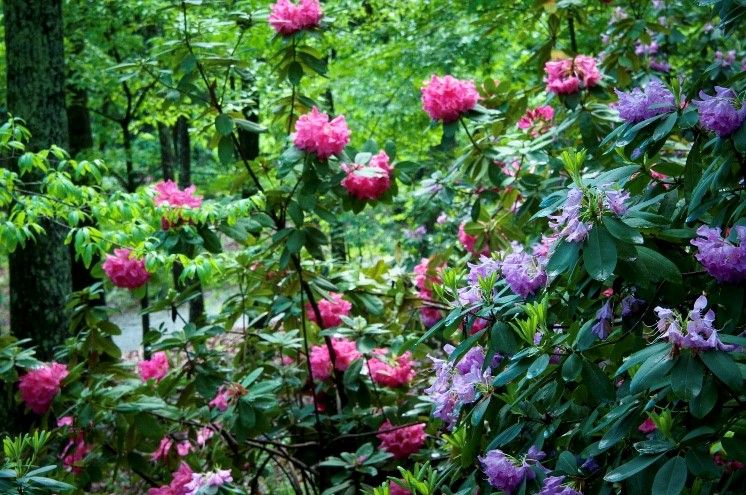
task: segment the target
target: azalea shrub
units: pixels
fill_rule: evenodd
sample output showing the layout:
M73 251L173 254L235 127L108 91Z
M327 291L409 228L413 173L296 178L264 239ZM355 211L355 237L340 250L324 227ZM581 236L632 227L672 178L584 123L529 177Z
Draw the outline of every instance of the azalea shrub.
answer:
M32 241L52 223L66 228L76 255L100 281L68 299L69 337L50 360L37 359L31 342L0 336L0 370L8 420L0 482L3 493L147 493L151 495L203 495L220 493L517 494L560 495L628 493L679 494L742 493L746 479L744 362L746 283L746 77L736 56L743 53L740 19L746 11L738 2L716 1L693 6L670 2L528 2L536 39L516 71L430 75L415 88L412 104L422 121L422 149L398 149L395 130L384 143L365 138L365 127L314 96L334 59L320 54L334 39L334 19L317 0L281 0L257 13L272 30L273 84L283 87L272 123L244 119L228 71L214 59L218 44L193 42L211 32L189 27L201 2L182 2L171 49L134 69L170 90L178 79L180 101L198 102L209 120L207 143L242 188L209 193L165 179L126 193L106 183L107 165L101 160L74 160L60 147L31 152L21 116L13 116L0 128L0 152L19 166L0 170L0 234L5 252ZM144 314L167 310L180 327L175 332L146 325L141 354L124 357L112 338L120 334L104 296L116 288L141 301ZM364 239L371 251L356 258L339 247L339 222L368 215L384 226L386 239ZM258 159L248 157L240 141L244 132L272 134L274 152ZM215 315L196 304L206 287L219 287L225 294ZM483 2L472 2L475 27L501 22ZM42 174L40 191L31 195L25 184Z

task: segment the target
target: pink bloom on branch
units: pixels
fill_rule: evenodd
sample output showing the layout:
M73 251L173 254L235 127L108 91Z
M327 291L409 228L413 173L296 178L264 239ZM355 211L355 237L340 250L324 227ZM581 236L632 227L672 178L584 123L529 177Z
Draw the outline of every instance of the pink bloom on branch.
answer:
M144 260L133 258L131 249L127 248L114 249L114 254L107 255L106 259L102 265L103 270L114 285L121 288L135 289L145 284L149 279L150 275L146 269Z
M310 357L311 373L314 380L327 380L332 374L332 366L328 348L324 342L324 344L313 346L310 352ZM361 356L357 350L355 342L349 340L344 338L332 338L332 345L335 355L335 362L337 371L345 371L353 361Z
M74 438L70 439L60 456L63 462L65 469L75 474L79 474L82 470L81 466L85 456L91 451L90 446L86 444L82 431Z
M392 167L389 163L389 158L384 150L373 156L367 165L357 164L344 164L340 167L347 175L340 183L348 192L352 197L362 200L374 200L380 198L390 188L391 182Z
M321 112L314 106L310 112L300 116L295 125L295 133L293 137L294 145L299 149L311 153L315 153L320 160L324 160L343 151L350 139L350 131L343 115L339 115L330 121L328 114Z
M413 367L414 362L410 352L406 352L394 360L394 364L389 364L389 360L386 359L386 349L375 349L374 354L378 357L373 357L367 361L371 379L376 383L383 386L393 388L401 387L407 384L414 378L415 374Z
M339 326L342 322L342 317L349 315L352 307L351 303L343 298L342 294L329 292L331 299L321 299L317 304L322 320L323 328L327 328ZM319 321L317 320L315 312L310 303L306 303L306 312L307 318L318 325Z
M297 5L289 0L279 0L271 6L271 12L269 18L269 23L276 32L281 35L286 36L290 35L305 29L312 29L318 26L323 14L321 7L318 0L301 0Z
M396 459L403 459L420 450L426 441L425 424L421 423L409 426L397 428L387 420L381 426L378 431L377 437L381 442L381 449L391 453Z
M477 252L477 248L476 244L477 240L477 236L469 235L465 230L465 226L466 222L462 222L459 227L458 232L458 239L466 251L473 255L481 254L486 256L489 255L490 250L488 245L483 242L481 246L481 250Z
M214 490L207 492L202 491L203 488L220 487L233 481L230 470L219 470L214 472L200 473L193 473L191 480L185 487L184 495L196 495L199 493L214 493Z
M164 436L161 440L157 448L151 455L151 460L155 462L161 461L165 461L173 444L173 440L168 436Z
M74 422L74 418L71 416L65 416L63 417L58 419L57 422L57 427L61 427L60 428L65 426L70 427L72 426Z
M434 120L441 120L445 122L451 122L457 120L462 114L474 109L480 97L472 80L459 80L449 75L442 77L432 75L430 80L421 88L421 100L424 111Z
M191 482L193 473L189 465L182 461L177 471L172 474L173 477L171 483L157 488L150 488L148 491L148 495L186 495L187 493L186 485Z
M572 59L567 59L553 60L546 62L544 69L547 75L545 81L547 84L547 91L560 95L566 95L575 93L582 89L586 89L597 85L601 79L601 75L596 66L596 60L592 57L583 55L579 55Z
M411 495L412 493L411 491L401 486L395 481L391 481L389 484L389 495Z
M19 381L19 389L22 400L33 412L40 415L45 413L49 408L55 396L60 392L62 381L67 377L69 373L66 365L55 362L53 362L31 370L21 377Z
M530 130L530 135L535 138L536 137L547 132L551 127L551 122L554 117L554 111L552 107L548 105L540 106L532 110L527 110L518 122L517 125L520 129L526 130Z
M145 382L152 378L159 382L164 377L165 377L169 370L169 365L167 356L165 352L161 351L153 354L150 360L143 360L138 363L138 369L140 377Z
M645 419L645 421L638 426L638 430L644 434L648 434L654 432L657 428L657 427L653 420L649 417Z
M156 193L154 201L157 206L169 206L175 208L199 208L202 203L202 197L195 194L196 186L192 185L182 191L174 181L168 180L155 184L154 189Z
M229 406L230 396L229 392L222 385L218 390L214 398L208 404L210 408L215 408L222 412L226 411Z

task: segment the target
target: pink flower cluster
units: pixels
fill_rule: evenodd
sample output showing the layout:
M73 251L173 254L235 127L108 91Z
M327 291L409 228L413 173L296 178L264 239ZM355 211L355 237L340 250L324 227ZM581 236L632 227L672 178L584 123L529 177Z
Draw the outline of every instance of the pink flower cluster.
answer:
M439 274L445 266L430 269L430 258L422 258L420 263L414 267L415 280L414 282L417 289L419 297L425 302L434 300L434 296L432 288L433 284L440 283L440 278ZM434 325L442 318L442 314L440 310L424 304L420 309L420 317L424 326L428 328Z
M462 222L459 227L458 232L458 239L466 251L473 255L477 255L478 254L488 256L490 252L489 246L485 243L478 247L482 248L477 252L477 236L470 235L465 230L466 222Z
M473 81L469 80L459 80L449 75L442 77L432 75L430 80L421 88L421 100L424 111L434 120L441 120L445 122L451 122L457 120L460 115L473 109L480 98Z
M572 59L564 59L554 60L546 62L544 69L547 75L545 81L547 84L547 91L560 95L567 95L576 93L581 89L586 89L597 85L601 79L601 75L596 65L596 60L592 57L583 55L579 55Z
M374 200L379 198L391 187L391 177L393 168L389 163L389 158L385 151L382 151L372 157L367 165L357 164L344 164L340 167L347 175L340 183L348 192L353 197L360 200Z
M166 461L171 450L174 445L174 440L169 436L165 436L161 440L156 450L151 454L151 458L154 462L161 461L165 462ZM191 451L195 450L193 446L188 439L186 439L176 441L176 448L177 454L181 457L188 455Z
M189 493L186 487L192 480L193 472L187 463L181 462L178 469L172 475L172 480L170 484L155 488L150 488L148 491L148 495L186 495Z
M157 206L169 206L175 208L199 208L202 203L202 197L195 194L196 186L192 185L181 191L178 186L172 179L155 184L154 189L156 193L154 201Z
M66 470L67 470L74 474L80 474L82 470L82 464L84 459L91 449L89 445L85 441L83 432L78 432L74 437L69 440L60 457Z
M521 129L530 131L530 135L534 138L549 131L551 127L551 122L554 117L554 109L548 105L540 106L532 110L528 109L520 119L518 122L517 126Z
M295 125L295 133L293 137L294 145L299 149L311 153L315 153L320 160L324 160L343 151L350 139L350 131L343 115L338 116L331 120L327 114L319 111L315 106L310 112L299 117Z
M332 366L328 348L325 344L312 346L310 353L311 376L316 380L326 380L332 375ZM345 371L355 359L358 359L361 355L358 351L355 342L349 340L344 338L332 338L332 345L335 355L335 366L338 371Z
M413 368L414 361L410 352L406 352L395 359L387 358L386 353L386 349L377 349L373 352L375 356L368 360L368 366L370 375L372 380L379 385L392 388L401 387L408 384L415 376L415 372ZM389 363L393 361L393 365Z
M400 485L395 481L391 481L389 485L389 495L412 495L411 491L405 488Z
M114 254L107 255L106 259L102 265L103 270L114 285L121 288L135 289L145 284L149 279L150 275L146 269L144 260L133 258L131 249L127 248L114 249Z
M380 427L378 431L377 437L381 442L381 449L391 453L396 459L403 459L420 450L426 441L425 424L421 423L405 427L397 428L387 419Z
M49 408L55 396L60 392L62 381L68 376L69 372L66 365L55 362L53 362L31 370L21 377L19 381L19 389L22 400L33 412L40 415L45 413Z
M208 405L210 408L214 408L222 412L224 412L228 409L231 396L228 390L222 385L218 390L214 398L210 401Z
M318 0L300 0L297 5L289 0L278 0L271 8L269 19L269 24L279 35L288 36L305 29L312 29L318 26L323 14L321 7Z
M138 371L141 378L145 383L152 378L158 381L165 377L169 370L169 363L166 353L161 351L153 354L150 360L143 360L138 363Z
M306 312L307 318L323 328L327 328L339 326L342 322L342 317L349 315L352 307L351 303L343 298L342 294L329 292L331 299L321 299L317 304L322 320L321 324L317 319L310 302L306 304Z
M219 470L214 472L200 473L193 473L191 480L185 487L186 490L185 495L197 495L201 493L216 493L217 488L233 481L230 470Z

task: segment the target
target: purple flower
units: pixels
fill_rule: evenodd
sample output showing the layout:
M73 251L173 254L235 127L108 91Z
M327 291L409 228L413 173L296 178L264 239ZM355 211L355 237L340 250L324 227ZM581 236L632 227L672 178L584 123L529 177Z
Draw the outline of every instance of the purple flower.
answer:
M597 323L593 326L591 331L601 340L605 340L611 332L612 328L613 314L613 307L610 297L596 313Z
M421 240L427 232L426 226L422 225L413 230L405 230L404 233L405 237L412 240Z
M482 301L482 294L480 286L469 286L471 287L459 288L458 290L458 294L460 305L467 306L479 303Z
M735 132L741 125L746 117L746 105L740 104L740 109L736 105L736 94L732 89L715 86L715 96L709 96L701 90L699 96L702 99L691 101L698 108L700 123L706 129L715 132L719 137L723 138L728 136Z
M604 185L604 206L618 216L624 216L628 210L626 203L630 196L629 192L623 190L607 189Z
M500 262L487 256L481 255L478 263L466 263L470 269L467 279L468 283L473 286L478 286L480 278L488 278L491 274L500 272Z
M525 298L534 293L546 284L547 280L547 275L545 269L545 258L535 256L524 252L522 246L514 243L512 252L506 256L502 264L502 273L507 283L513 292L521 297Z
M578 242L582 241L587 237L590 227L580 220L581 207L583 198L583 192L576 187L572 187L568 192L566 201L560 214L549 217L551 221L550 226L559 236L564 238L570 242Z
M666 60L662 59L651 59L649 64L651 69L660 72L666 73L670 72L670 64Z
M735 61L736 55L736 50L731 50L726 53L724 57L723 52L719 50L715 52L715 62L719 64L720 66L724 67L728 67L732 65Z
M738 242L738 246L734 245L725 238L721 237L721 229L702 225L698 228L697 233L698 237L692 240L691 244L698 248L697 259L703 266L708 273L720 282L737 282L746 280L746 226L735 226Z
M639 42L636 42L635 53L637 55L653 55L658 52L659 46L657 42L653 40L650 44L646 44Z
M550 476L550 477L545 478L541 491L536 495L583 495L582 493L568 486L562 484L565 480L565 476Z
M590 473L594 472L600 468L599 463L592 457L584 460L581 465L580 469Z
M531 479L535 476L532 470L526 465L518 466L505 454L501 451L496 449L488 452L479 458L483 471L487 477L488 481L492 486L509 494L514 490L527 478Z
M675 103L674 96L659 80L655 79L648 83L644 90L636 88L629 92L624 92L614 89L619 99L617 109L622 119L631 123L636 123L661 114L670 112L675 109Z
M193 473L191 481L183 487L187 490L186 495L196 495L203 492L200 489L213 487L217 488L231 482L232 478L230 470L219 470L215 472L199 473ZM212 491L208 493L213 493Z
M621 316L624 318L632 315L639 312L644 306L645 302L644 300L637 298L634 294L630 294L624 298L621 302Z
M715 314L712 309L703 314L704 310L707 306L707 299L703 294L695 301L693 309L689 314L687 320L682 322L676 313L667 308L658 307L654 309L659 319L657 327L662 337L667 339L676 347L701 350L714 349L730 352L736 350L737 346L724 344L719 340L717 331L714 327ZM681 327L685 323L685 330Z

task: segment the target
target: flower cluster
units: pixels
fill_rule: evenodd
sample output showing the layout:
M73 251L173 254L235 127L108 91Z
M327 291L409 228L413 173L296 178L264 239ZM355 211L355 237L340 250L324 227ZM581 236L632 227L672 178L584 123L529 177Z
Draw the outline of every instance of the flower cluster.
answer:
M321 7L318 0L301 0L296 4L289 0L279 0L271 6L271 10L268 21L271 26L277 33L283 36L288 36L300 31L305 30L312 29L318 26L323 14Z
M310 303L306 303L306 315L309 320L325 328L329 328L339 326L342 322L342 317L348 316L352 308L352 304L343 298L342 294L329 292L330 299L321 299L317 304L322 320L320 324L317 318L315 311Z
M585 240L591 227L592 226L580 220L581 208L584 195L582 191L577 187L573 187L568 192L566 201L559 215L550 216L550 226L555 233L570 242L579 242Z
M68 376L69 372L67 366L56 362L52 362L28 371L27 373L20 377L19 384L19 392L24 403L35 413L40 415L45 413L49 408L55 396L60 393L62 381Z
M411 491L405 488L400 485L395 481L391 481L389 485L389 495L412 495Z
M154 189L156 193L154 201L157 206L169 206L173 208L199 208L202 204L202 197L195 194L196 186L192 185L181 191L178 186L172 179L155 184Z
M70 439L60 455L65 469L74 474L80 474L82 471L82 464L86 456L91 450L91 446L86 443L83 432L79 431Z
M738 239L738 247L721 236L721 229L702 225L696 232L698 237L692 240L691 244L699 248L695 258L702 264L706 271L720 282L737 282L746 280L746 226L734 226Z
M531 136L535 138L542 134L546 133L551 127L551 123L554 117L554 109L548 105L544 105L531 110L527 110L519 120L517 126L521 129L529 131Z
M387 419L380 427L376 436L381 442L381 449L391 453L396 459L404 459L417 452L421 449L426 440L425 423L420 423L409 426L401 427L396 427Z
M311 111L299 117L295 125L295 133L293 137L294 145L299 149L311 153L315 153L320 160L326 160L331 156L341 153L350 140L350 131L344 117L340 115L331 120L327 114L319 111L315 105Z
M174 446L175 441L169 436L164 436L155 451L151 453L151 460L155 462L161 461L165 463L171 450ZM190 441L186 438L178 440L175 445L177 454L181 457L188 455L194 448Z
M159 487L148 489L148 495L187 495L189 492L186 487L192 480L193 472L189 465L184 462L181 462L178 469L172 474L172 480L170 484Z
M127 248L119 248L114 250L114 254L107 255L102 267L107 276L115 286L123 288L134 289L142 286L149 280L150 275L146 269L144 260L133 257L131 249Z
M482 255L489 255L490 251L488 243L484 242L477 246L477 237L466 232L465 228L466 222L462 222L459 226L457 236L459 241L466 251L473 255L481 254Z
M165 352L161 351L153 354L150 360L143 360L138 363L138 371L141 379L145 382L151 379L158 381L165 377L169 370L169 364L167 356Z
M229 391L225 386L220 386L213 399L209 400L208 406L222 412L226 411L230 405L231 395Z
M443 266L431 269L430 264L430 259L426 258L422 258L421 262L414 267L415 279L415 285L418 290L419 297L424 301L430 301L434 300L433 285L440 282L439 272L443 270ZM431 306L423 305L420 309L420 317L424 326L428 328L434 325L442 318L442 314L440 310Z
M346 177L341 181L341 185L345 188L352 197L361 200L375 200L381 197L391 187L391 177L393 168L389 163L389 158L385 151L382 151L372 157L367 165L357 164L342 164L341 169L346 173Z
M736 56L736 50L730 50L724 54L719 50L715 52L715 63L723 67L730 67L735 62Z
M702 294L695 302L693 310L689 312L687 320L683 321L673 310L659 306L654 309L659 319L657 327L662 337L666 339L676 347L700 350L715 349L728 352L736 350L737 346L724 344L719 339L717 330L714 328L715 314L712 308L703 314L703 312L707 306L707 298Z
M376 383L383 386L393 388L401 387L408 384L415 377L415 372L413 368L414 361L410 352L406 352L400 356L393 360L393 364L389 364L390 358L387 358L385 349L375 349L374 356L368 360L368 367L371 379Z
M547 283L546 265L548 261L546 257L533 255L525 252L522 246L513 242L512 251L503 260L501 267L503 277L508 285L514 293L524 298L534 294Z
M563 484L565 481L565 476L550 476L545 478L541 490L537 495L583 495L582 492Z
M312 377L317 380L327 380L332 374L332 365L328 347L324 344L312 346L310 353L310 361ZM357 350L355 342L349 340L344 338L332 338L332 346L335 356L335 368L339 371L345 371L355 359L358 359L361 355Z
M197 495L203 493L214 493L217 488L233 481L230 470L218 470L214 472L198 473L193 473L190 482L186 484L184 488L186 489L185 495ZM212 488L212 491L203 491L203 489L209 489Z
M514 460L498 449L489 451L479 458L481 465L490 485L504 492L509 495L522 483L524 479L534 479L535 474L527 463L519 464Z
M659 80L655 79L648 83L644 89L636 88L629 92L625 92L614 89L619 99L617 109L621 118L627 122L636 123L653 117L661 114L670 112L675 109L675 102L674 95Z
M591 332L601 340L605 340L611 332L614 315L612 301L610 297L601 307L597 312L596 315L597 322L592 327Z
M560 95L567 95L576 93L580 90L590 88L596 86L601 79L601 75L596 65L596 60L592 57L583 55L579 55L572 59L566 59L554 60L546 62L544 69L547 75L545 81L547 84L547 91Z
M732 89L715 86L715 95L711 96L702 91L699 94L700 100L693 100L692 102L698 109L700 122L703 127L708 130L716 133L719 137L724 138L729 136L739 129L746 118L746 105L742 103L737 103L735 92Z
M627 213L628 209L626 202L629 200L630 196L629 192L619 189L611 189L608 185L603 187L603 204L605 208L620 217L625 215Z
M451 122L457 120L462 114L471 110L475 107L480 97L472 80L459 80L449 75L442 77L432 75L430 80L421 89L422 108L434 120L441 120L445 122Z

